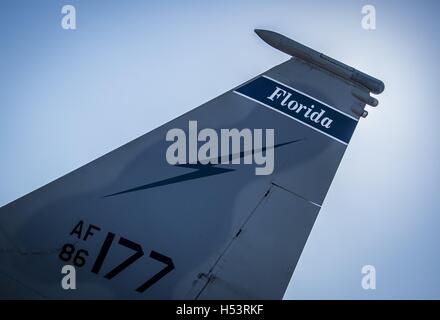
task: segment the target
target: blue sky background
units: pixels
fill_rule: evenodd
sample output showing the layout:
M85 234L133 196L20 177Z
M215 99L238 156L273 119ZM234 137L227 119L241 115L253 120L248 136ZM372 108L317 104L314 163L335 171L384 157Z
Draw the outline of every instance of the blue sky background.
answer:
M360 122L327 197L285 296L286 299L319 298L384 299L397 298L440 298L439 207L439 154L440 140L438 95L440 79L437 64L440 53L439 23L440 1L127 1L10 1L0 2L0 206L5 204L43 185L139 136L277 64L287 60L287 56L264 44L253 32L253 28L265 28L277 31L383 80L387 87L379 97L380 105ZM377 30L368 32L361 28L361 9L364 4L374 4L377 11ZM77 31L66 31L61 28L61 7L65 4L75 5L77 12ZM377 290L364 291L361 286L361 267L367 264L375 265L377 273Z

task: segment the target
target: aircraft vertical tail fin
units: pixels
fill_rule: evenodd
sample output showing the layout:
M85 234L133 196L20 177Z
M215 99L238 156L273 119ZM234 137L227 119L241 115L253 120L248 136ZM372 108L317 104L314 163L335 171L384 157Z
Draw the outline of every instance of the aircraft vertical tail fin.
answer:
M343 155L361 117L366 115L365 104L378 105L369 92L380 93L384 87L381 81L331 59L282 36L266 31L256 31L266 42L294 57L235 88L92 162L5 206L0 209L0 276L27 284L16 291L23 297L72 298L195 299L281 299L288 284ZM77 266L77 290L63 290L60 285L60 269L67 264ZM0 288L0 296L12 294L9 284Z

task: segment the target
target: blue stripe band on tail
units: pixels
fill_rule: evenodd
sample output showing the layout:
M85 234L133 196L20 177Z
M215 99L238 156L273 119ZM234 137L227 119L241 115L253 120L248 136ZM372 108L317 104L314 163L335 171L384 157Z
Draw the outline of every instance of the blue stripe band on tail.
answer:
M284 85L265 76L261 76L235 90L235 92L298 121L344 144L348 144L357 124L357 119L338 110L318 100L307 95L296 89Z

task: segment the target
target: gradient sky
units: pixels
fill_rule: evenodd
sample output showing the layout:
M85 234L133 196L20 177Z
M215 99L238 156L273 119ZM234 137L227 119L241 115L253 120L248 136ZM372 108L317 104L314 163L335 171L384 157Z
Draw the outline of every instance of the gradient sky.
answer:
M300 42L383 80L386 86L385 92L379 96L379 108L369 108L370 115L361 121L353 137L310 236L285 297L289 299L323 299L440 298L439 210L438 191L440 143L438 93L440 80L437 64L440 55L439 22L440 2L436 1L110 1L54 1L0 1L0 206L5 204L67 173L232 88L267 69L288 59L286 55L264 44L253 32L253 28L265 28L282 33ZM374 4L377 11L377 29L369 32L361 28L361 9L364 4ZM65 4L75 5L77 12L77 30L67 31L61 28L61 7ZM375 265L377 273L377 289L365 291L361 286L361 267L368 264Z

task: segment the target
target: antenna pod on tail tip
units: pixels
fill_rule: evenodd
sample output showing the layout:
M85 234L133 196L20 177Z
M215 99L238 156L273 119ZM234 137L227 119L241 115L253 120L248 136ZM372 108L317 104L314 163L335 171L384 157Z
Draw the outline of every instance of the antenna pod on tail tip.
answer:
M384 83L380 80L375 78L356 69L320 53L278 33L262 29L254 29L255 33L265 42L275 48L291 56L294 56L303 60L309 63L314 64L345 79L367 88L371 92L375 94L379 94L383 92L385 88Z

